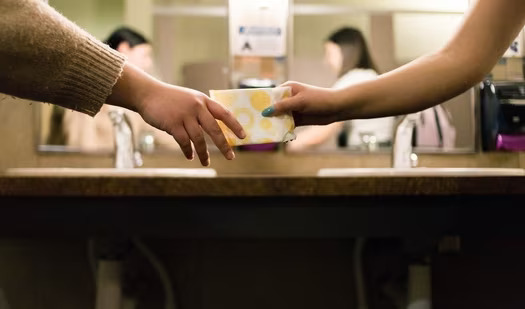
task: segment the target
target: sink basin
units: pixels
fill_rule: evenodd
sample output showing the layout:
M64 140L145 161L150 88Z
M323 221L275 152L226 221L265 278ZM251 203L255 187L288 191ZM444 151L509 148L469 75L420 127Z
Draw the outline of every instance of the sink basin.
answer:
M503 176L525 176L525 170L517 168L326 168L319 170L317 176L322 177L416 177L420 176L435 177L463 177L461 176L474 177Z
M136 168L126 169L106 168L14 168L6 170L5 175L10 176L43 177L102 177L106 176L117 177L216 177L217 175L216 170L209 168Z

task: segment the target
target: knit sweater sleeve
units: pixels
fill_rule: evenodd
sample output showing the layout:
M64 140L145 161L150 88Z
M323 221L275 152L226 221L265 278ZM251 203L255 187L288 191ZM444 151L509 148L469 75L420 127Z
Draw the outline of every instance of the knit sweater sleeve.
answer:
M113 87L122 72L125 61L124 57L90 35L40 0L0 0L0 92L22 98L51 103L82 112L89 115L95 115L111 93Z

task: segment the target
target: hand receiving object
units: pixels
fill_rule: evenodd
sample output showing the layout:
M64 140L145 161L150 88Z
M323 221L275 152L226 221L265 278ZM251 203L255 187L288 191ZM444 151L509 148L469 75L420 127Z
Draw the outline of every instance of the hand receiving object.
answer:
M288 87L278 87L276 88L236 89L228 90L210 90L211 99L221 104L233 114L236 119L241 123L247 135L246 139L239 139L220 121L218 121L221 128L230 146L262 144L287 142L295 139L295 134L293 133L295 126L292 115L284 115L268 118L261 115L262 111L282 99L290 96L292 90Z

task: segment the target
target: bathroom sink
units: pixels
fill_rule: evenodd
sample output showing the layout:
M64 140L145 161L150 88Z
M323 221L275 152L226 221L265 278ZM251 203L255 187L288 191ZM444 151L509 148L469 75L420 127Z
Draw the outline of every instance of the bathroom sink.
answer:
M433 177L477 177L500 176L525 176L525 170L517 168L425 168L420 168L325 168L319 170L317 176L322 177L416 177L420 176Z
M105 168L14 168L6 170L5 175L9 176L38 177L103 177L107 176L112 177L216 177L217 175L216 170L209 168L133 168L127 169Z

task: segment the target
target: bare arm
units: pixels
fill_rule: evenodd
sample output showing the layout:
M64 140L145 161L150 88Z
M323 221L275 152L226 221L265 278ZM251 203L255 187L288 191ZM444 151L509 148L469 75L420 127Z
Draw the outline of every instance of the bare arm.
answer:
M480 0L466 18L463 25L449 43L442 49L436 53L419 59L408 65L380 77L377 82L364 85L359 91L367 94L365 100L349 109L354 112L355 117L371 117L395 114L403 114L425 109L442 102L462 93L481 80L493 67L522 28L525 21L525 1L521 0ZM352 88L342 91L342 96L352 98Z
M345 119L378 117L409 113L425 109L449 99L465 91L480 81L492 68L525 24L525 0L479 0L466 17L463 24L447 45L437 52L420 58L402 67L381 76L376 80L353 86L337 91L290 82L294 96L274 106L275 112L267 111L266 115L280 114L293 111L299 125L328 123Z

